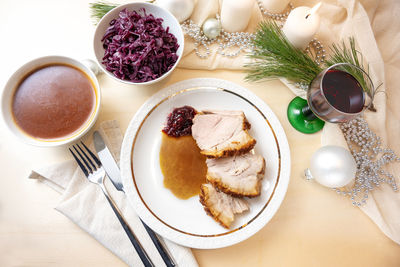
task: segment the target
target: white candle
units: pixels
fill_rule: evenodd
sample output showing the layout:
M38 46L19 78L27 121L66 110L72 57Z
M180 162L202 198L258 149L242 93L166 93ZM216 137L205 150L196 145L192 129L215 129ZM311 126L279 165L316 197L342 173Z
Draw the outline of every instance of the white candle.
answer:
M221 10L221 23L222 27L225 31L232 32L237 32L244 31L248 24L252 14L254 5L254 0L223 0Z
M295 47L299 49L305 49L315 34L318 30L320 22L320 17L316 12L322 3L319 3L311 9L304 6L296 8L290 13L284 25L282 30L291 44Z
M266 11L270 13L281 13L288 5L290 0L259 0L262 6L265 10Z

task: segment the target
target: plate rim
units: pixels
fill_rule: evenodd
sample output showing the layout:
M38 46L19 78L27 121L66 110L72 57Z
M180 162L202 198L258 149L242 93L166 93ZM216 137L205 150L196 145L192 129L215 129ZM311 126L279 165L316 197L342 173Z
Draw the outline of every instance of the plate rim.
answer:
M263 228L275 214L279 208L285 196L290 178L290 151L286 135L281 124L276 116L266 103L248 89L237 84L225 80L213 78L196 78L178 82L164 88L149 98L139 109L132 118L126 131L121 148L121 174L127 198L139 217L155 231L164 237L176 243L189 247L203 249L219 248L229 246L240 242L250 237ZM196 87L210 87L218 89L224 89L238 95L255 106L263 115L267 116L270 127L274 130L279 148L281 165L279 179L276 184L274 195L271 195L269 202L250 224L241 231L241 227L224 235L208 236L187 235L165 225L161 222L147 209L140 196L133 181L131 160L133 151L132 146L137 134L146 118L164 99L173 97L182 91Z

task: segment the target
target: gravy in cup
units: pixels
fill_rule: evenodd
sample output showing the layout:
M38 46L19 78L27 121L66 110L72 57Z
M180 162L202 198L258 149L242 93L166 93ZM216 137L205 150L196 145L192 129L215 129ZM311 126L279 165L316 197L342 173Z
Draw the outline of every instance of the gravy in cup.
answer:
M12 105L12 113L18 126L29 135L41 139L51 139L63 137L73 133L79 129L89 118L95 106L96 99L93 82L90 79L84 72L75 67L61 64L55 64L42 67L27 75L21 82L14 93Z
M100 103L100 97L98 83L94 74L86 67L78 61L69 58L56 56L37 59L27 64L32 66L26 67L26 65L16 72L7 85L3 94L2 109L5 120L12 132L32 144L50 146L68 143L80 137L89 130L96 120ZM4 96L9 101L8 113L4 106L5 102Z

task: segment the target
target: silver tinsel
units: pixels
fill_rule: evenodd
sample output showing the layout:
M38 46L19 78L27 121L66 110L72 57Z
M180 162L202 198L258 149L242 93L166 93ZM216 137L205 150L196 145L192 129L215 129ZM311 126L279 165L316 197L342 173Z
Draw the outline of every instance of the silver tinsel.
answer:
M305 50L308 53L312 56L317 64L318 65L322 64L325 62L326 56L326 51L323 45L320 41L315 38L313 39L312 39L310 43Z
M326 51L323 45L317 38L313 38L307 47L306 46L305 52L309 54L313 58L317 65L320 65L324 63L326 58ZM297 87L306 91L308 90L309 84L305 83L295 83L294 85Z
M293 6L290 2L287 9L286 8L286 12L280 13L271 13L266 10L260 0L258 0L257 3L259 7L261 12L263 15L278 21L285 21L289 14L293 8Z
M216 44L219 45L216 52L222 56L229 57L237 57L242 51L249 52L253 49L252 41L255 37L254 34L246 32L238 32L232 33L226 32L222 29L220 34L217 38L211 39L204 35L200 25L195 24L192 20L187 20L181 24L184 33L194 40L195 52L198 57L202 59L208 58L211 54L211 47ZM286 12L279 14L270 13L262 7L262 3L258 1L261 13L265 16L269 17L283 24L292 9L293 9L293 5L290 3ZM215 18L219 20L218 14Z
M194 40L195 52L197 56L203 59L208 58L211 54L210 47L215 44L219 45L216 52L221 55L227 57L236 57L243 51L250 52L253 48L252 40L256 37L252 34L247 32L240 32L232 33L226 32L222 29L220 34L217 38L211 39L206 36L203 32L200 25L195 24L192 20L188 20L181 24L184 33L185 33ZM218 14L215 18L219 20Z
M388 148L382 148L381 140L369 127L365 119L361 117L359 117L346 123L341 124L340 127L347 142L349 148L357 164L357 171L354 184L351 189L341 188L334 188L338 194L350 197L353 205L357 206L361 206L365 204L371 191L383 184L388 184L396 193L398 189L395 177L390 173L383 169L387 164L400 161L400 158L396 155L394 151Z

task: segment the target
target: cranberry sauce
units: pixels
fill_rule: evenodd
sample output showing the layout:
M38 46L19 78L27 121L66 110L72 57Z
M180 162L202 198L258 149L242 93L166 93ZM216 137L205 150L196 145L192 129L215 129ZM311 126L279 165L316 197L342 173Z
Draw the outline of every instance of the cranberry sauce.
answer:
M193 119L197 112L193 107L187 106L182 106L184 107L175 108L168 116L166 125L162 131L169 136L174 137L179 137L184 136L191 135L191 127L193 124Z

